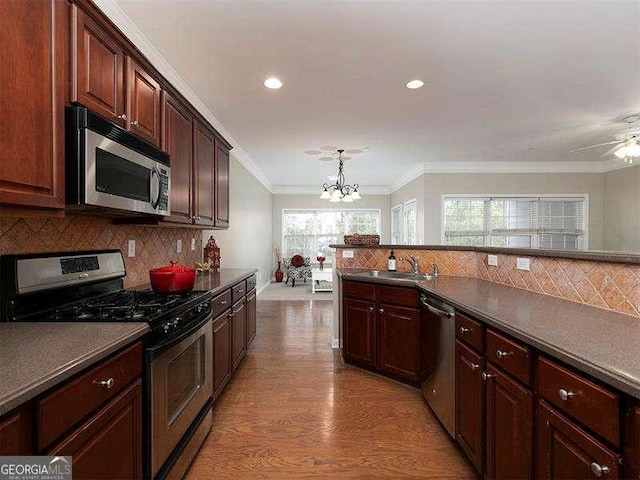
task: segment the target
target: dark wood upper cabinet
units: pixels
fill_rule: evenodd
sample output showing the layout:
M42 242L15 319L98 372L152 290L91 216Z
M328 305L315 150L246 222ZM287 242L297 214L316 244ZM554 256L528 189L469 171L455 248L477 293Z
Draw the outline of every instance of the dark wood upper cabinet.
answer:
M74 5L73 10L74 25L73 58L72 100L81 103L90 109L125 128L127 117L125 110L124 74L125 53L119 42L115 39L91 17L81 9Z
M619 465L620 455L609 449L581 428L560 414L543 401L540 401L538 415L537 458L537 467L536 478L557 480L564 479L584 479L600 477L610 479L619 479Z
M229 175L229 149L218 140L216 140L216 160L215 183L215 225L221 227L229 227L229 190L230 186Z
M162 141L162 149L170 154L171 168L171 217L166 218L169 221L192 224L193 190L193 118L185 107L163 90L162 95L162 122L163 126Z
M455 432L457 441L478 472L482 475L483 469L484 449L485 401L484 384L482 377L484 358L456 339L455 390Z
M486 378L486 479L497 479L512 480L533 478L532 462L533 458L533 396L532 392L511 379L489 363L487 367Z
M214 180L215 168L215 139L213 133L197 121L194 130L194 172L195 196L194 223L201 225L208 225L213 226L215 222L214 192L215 184Z
M126 59L127 71L127 129L155 145L160 146L161 88L159 83L128 55Z
M2 119L0 123L0 149L2 156L0 163L0 206L16 209L16 213L27 214L42 212L52 214L62 214L64 207L64 107L66 99L69 34L69 4L64 0L29 2L18 0L3 0L0 4L0 43L2 47L0 55L0 104L2 108Z

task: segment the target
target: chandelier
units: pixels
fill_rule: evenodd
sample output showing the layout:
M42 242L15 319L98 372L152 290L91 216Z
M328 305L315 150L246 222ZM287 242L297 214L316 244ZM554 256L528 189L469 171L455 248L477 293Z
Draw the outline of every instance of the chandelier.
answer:
M343 149L337 149L339 163L337 179L335 184L323 183L323 191L320 197L322 199L327 199L331 202L350 202L361 199L361 197L358 191L359 186L356 182L352 185L345 183L345 178L343 172L343 161L342 157Z

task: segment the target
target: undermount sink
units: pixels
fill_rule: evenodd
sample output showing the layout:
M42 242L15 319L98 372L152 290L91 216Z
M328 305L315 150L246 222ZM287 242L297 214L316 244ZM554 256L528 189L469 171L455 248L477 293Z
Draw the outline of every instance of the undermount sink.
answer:
M425 274L423 273L415 274L411 272L403 272L385 271L374 270L370 271L360 272L355 275L369 277L388 278L392 279L409 280L431 280L435 278L433 275Z

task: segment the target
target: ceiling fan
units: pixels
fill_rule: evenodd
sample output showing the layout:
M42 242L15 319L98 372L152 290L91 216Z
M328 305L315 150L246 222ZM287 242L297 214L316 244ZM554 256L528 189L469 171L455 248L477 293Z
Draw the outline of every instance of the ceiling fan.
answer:
M640 157L640 130L633 131L627 131L613 135L616 140L588 146L572 150L568 153L573 153L609 145L615 145L601 156L604 157L613 154L617 157L625 160L625 162L633 163L633 158ZM629 123L636 123L640 117L634 114L633 116L625 117L622 121Z

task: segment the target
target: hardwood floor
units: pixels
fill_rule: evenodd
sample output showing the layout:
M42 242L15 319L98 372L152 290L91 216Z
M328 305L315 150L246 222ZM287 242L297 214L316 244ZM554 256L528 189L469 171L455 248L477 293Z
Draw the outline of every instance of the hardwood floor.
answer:
M214 407L213 428L187 475L188 480L231 478L387 478L413 477L438 479L453 478L465 479L476 478L470 466L424 402L418 390L343 364L337 350L331 350L332 302L258 301L257 336L246 357Z

